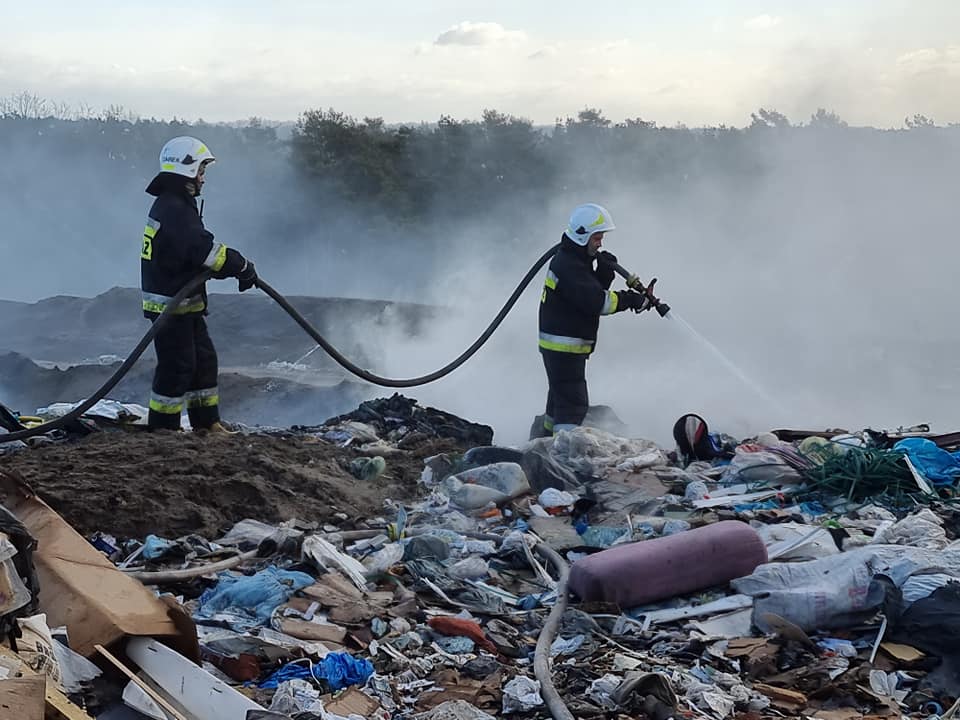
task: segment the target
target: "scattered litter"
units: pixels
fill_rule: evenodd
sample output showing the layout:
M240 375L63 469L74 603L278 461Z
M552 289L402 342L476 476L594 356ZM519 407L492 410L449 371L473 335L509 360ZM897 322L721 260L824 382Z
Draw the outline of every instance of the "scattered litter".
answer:
M525 676L519 675L504 686L502 712L506 714L529 712L543 704L543 700L540 694L540 683Z
M82 653L116 643L126 671L150 679L126 686L121 697L148 717L175 717L162 703L188 708L192 717L365 719L480 720L512 714L545 719L559 699L574 717L805 717L833 720L888 716L950 717L960 684L950 665L960 640L960 512L952 502L960 472L953 472L957 446L890 433L767 431L739 443L727 435L709 434L709 447L681 427L679 452L593 428L577 428L515 448L493 446L485 428L394 395L320 426L289 431L341 454L330 466L339 480L370 493L410 486L363 514L341 499L327 513L259 514L253 503L205 535L161 530L131 538L105 525L81 544L71 534L31 539L58 516L48 508L38 524L35 505L23 511L24 529L0 523L0 627L19 619L18 655L0 646L0 682L38 670L80 701L103 691L104 678ZM102 614L130 588L101 593L97 583L84 585L81 599L60 597L91 574L110 571L164 608L136 637L134 612L109 631L71 618L74 603ZM55 580L50 593L38 593L30 559ZM427 442L413 464L406 449ZM64 558L80 569L65 575Z

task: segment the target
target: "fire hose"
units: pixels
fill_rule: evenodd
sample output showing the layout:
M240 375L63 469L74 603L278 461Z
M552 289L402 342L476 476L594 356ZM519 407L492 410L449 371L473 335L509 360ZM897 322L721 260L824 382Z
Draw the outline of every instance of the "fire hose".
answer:
M258 278L255 284L281 307L330 357L348 372L374 385L393 388L409 388L431 383L455 371L474 355L490 338L498 328L542 267L552 258L559 248L559 244L545 251L524 276L491 322L477 339L455 359L436 371L415 378L393 379L379 376L355 364L341 353L315 329L290 302L263 279ZM77 420L108 394L131 369L178 306L211 277L210 271L204 271L190 281L174 296L131 352L105 383L83 402L62 416L35 426L0 435L0 443L23 440L61 428ZM660 315L665 317L671 308L654 296L652 292L656 278L647 286L617 263L613 269L624 278L630 288L646 295Z

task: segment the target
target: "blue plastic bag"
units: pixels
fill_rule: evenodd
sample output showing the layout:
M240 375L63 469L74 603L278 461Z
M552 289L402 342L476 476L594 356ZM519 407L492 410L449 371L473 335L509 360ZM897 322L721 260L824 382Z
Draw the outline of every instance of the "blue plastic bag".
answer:
M374 673L374 666L367 659L358 659L347 653L337 652L326 655L321 662L313 664L313 679L327 683L331 691L338 691L354 685L363 685ZM266 689L273 689L283 682L294 679L311 679L311 673L307 665L299 663L290 663L271 674L267 679L260 683L259 687Z
M156 560L162 557L168 549L177 544L173 541L169 540L150 534L145 538L142 555L146 560Z
M960 460L958 456L940 448L933 441L923 438L907 438L895 444L892 450L901 452L907 455L917 470L928 480L937 485L953 484L960 475Z
M281 570L272 565L252 576L242 576L223 572L217 585L205 591L199 599L199 606L194 617L196 621L211 620L217 615L229 617L223 618L232 629L242 632L267 624L274 610L289 599L297 591L314 584L316 579L305 573Z

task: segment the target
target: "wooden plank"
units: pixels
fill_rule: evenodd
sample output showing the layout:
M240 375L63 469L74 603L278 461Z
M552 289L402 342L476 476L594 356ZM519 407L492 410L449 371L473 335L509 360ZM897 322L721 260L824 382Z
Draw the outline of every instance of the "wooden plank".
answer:
M343 644L347 632L345 628L332 624L321 624L293 618L282 618L279 623L280 631L297 639L309 641L331 642L339 644Z
M73 703L58 689L50 678L46 678L46 720L93 720L87 712Z
M807 702L807 697L802 693L784 688L775 687L761 683L753 683L753 689L767 696L775 703L779 703L790 706L802 708L806 706Z
M31 676L19 678L7 679L0 681L0 718L8 718L12 720L44 720L45 706L45 677Z
M189 720L175 708L163 697L155 691L101 645L97 644L94 648L115 666L134 683L147 693L159 706L175 720Z

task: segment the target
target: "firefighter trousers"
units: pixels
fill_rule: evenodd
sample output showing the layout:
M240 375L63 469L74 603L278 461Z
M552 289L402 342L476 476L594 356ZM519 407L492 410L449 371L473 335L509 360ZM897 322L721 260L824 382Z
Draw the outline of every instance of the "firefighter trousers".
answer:
M180 429L182 410L186 407L191 426L196 429L208 428L219 420L218 357L208 332L204 316L199 313L171 316L154 338L157 362L149 405L148 426L153 429Z
M557 426L581 425L589 409L589 398L585 372L588 355L547 350L541 350L548 381L548 390L544 429L552 434Z

